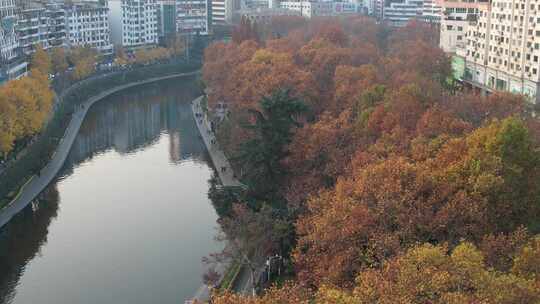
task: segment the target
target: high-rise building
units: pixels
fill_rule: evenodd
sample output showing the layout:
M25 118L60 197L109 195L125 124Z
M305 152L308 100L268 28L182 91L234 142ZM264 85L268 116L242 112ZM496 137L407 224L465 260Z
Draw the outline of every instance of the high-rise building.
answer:
M18 78L26 73L27 63L22 57L20 51L18 41L15 30L16 20L14 0L0 0L0 83L10 79Z
M217 25L222 25L231 24L237 12L241 11L241 0L211 0L211 16L212 24Z
M187 34L192 34L207 35L209 32L209 0L176 0L176 11L177 15L176 22L176 29L178 33Z
M423 21L430 23L439 23L441 19L442 15L442 11L441 7L437 1L435 0L423 0L423 10L422 17Z
M423 4L423 0L404 0L399 2L391 2L387 5L384 6L383 13L383 19L388 22L392 26L399 27L404 26L410 21L414 19L423 19L423 12L424 8Z
M161 41L165 40L167 37L171 37L176 31L176 2L173 0L158 0L157 4L158 6L157 14L158 26L158 36Z
M66 39L65 16L65 10L63 5L55 3L45 3L29 1L23 3L23 6L19 7L16 31L20 46L24 54L29 55L34 51L35 47L39 44L45 49L56 47L64 46Z
M66 28L68 33L67 38L67 42L69 46L87 46L95 48L103 54L112 54L113 50L113 45L111 44L108 17L108 9L107 4L91 3L86 2L73 4L67 7L66 12Z
M300 11L291 10L282 8L270 8L262 9L258 8L260 9L242 10L238 12L238 16L235 21L239 22L243 18L247 19L258 24L269 24L272 20L273 17L280 16L301 16Z
M156 0L122 0L121 6L122 16L122 27L121 31L122 37L122 45L126 47L131 48L149 45L158 44L157 4Z
M500 90L523 94L529 96L532 101L537 102L540 97L539 90L540 78L540 3L535 0L493 0L478 5L479 12L477 20L471 21L467 28L465 48L460 52L463 56L464 62L463 80L468 83L487 91Z
M442 9L442 17L440 23L440 46L446 53L455 53L459 49L463 49L466 43L466 39L465 35L470 23L474 23L477 19L479 11L478 7L488 0L463 0L459 1L449 0L438 0L438 4Z
M319 16L336 16L340 15L353 14L357 12L357 3L353 2L329 1L284 1L279 3L282 9L286 9L300 12L301 16L308 18Z

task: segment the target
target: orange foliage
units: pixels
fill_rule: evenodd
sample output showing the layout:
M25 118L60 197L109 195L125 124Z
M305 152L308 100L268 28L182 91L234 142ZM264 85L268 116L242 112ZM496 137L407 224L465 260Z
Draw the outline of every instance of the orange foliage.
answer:
M284 163L289 171L284 192L290 207L298 218L296 223L297 245L293 254L299 283L322 289L315 297L323 303L349 303L354 300L360 303L398 303L415 292L384 296L385 287L392 291L428 281L392 281L391 275L405 270L400 263L411 262L411 250L437 255L442 250L455 250L463 239L471 243L464 247L472 260L479 256L474 246L480 247L484 261L477 271L493 276L489 286L508 286L520 292L529 300L534 286L529 276L537 271L538 243L523 245L532 239L523 227L533 227L540 214L539 197L540 170L538 143L540 139L540 125L526 115L523 96L497 93L484 98L467 92L453 95L446 85L451 71L449 59L437 46L437 36L429 25L414 22L403 28L394 30L386 37L387 29L364 16L341 19L316 19L304 25L290 26L287 36L266 41L265 45L249 42L213 45L205 53L204 79L210 90L210 106L217 101L228 103L233 119L238 119L262 97L279 88L290 88L292 93L308 103L313 111L303 127L297 130ZM370 302L366 294L337 291L327 286L352 288L359 284L370 289L377 298ZM477 300L478 292L464 295L449 295L432 303L459 303L458 297ZM522 278L501 277L483 266L518 273ZM225 294L226 303L264 303ZM415 247L418 243L441 244L437 248ZM241 138L241 131L232 127L230 138ZM450 258L445 253L439 256L448 265ZM446 284L435 289L448 292ZM355 285L358 274L364 280ZM487 296L485 303L497 303ZM386 269L387 262L396 270ZM518 249L522 260L516 260Z

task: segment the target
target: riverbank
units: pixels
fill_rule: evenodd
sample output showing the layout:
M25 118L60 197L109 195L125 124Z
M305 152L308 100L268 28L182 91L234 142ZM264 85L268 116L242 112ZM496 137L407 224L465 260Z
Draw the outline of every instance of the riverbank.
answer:
M215 136L211 130L209 121L202 111L201 102L205 96L200 96L192 102L192 109L195 121L210 156L223 186L230 187L243 187L243 184L237 179L227 158L222 150L218 146Z
M86 80L75 88L65 91L56 105L51 119L40 132L33 143L29 145L27 151L0 174L0 209L9 204L15 197L23 185L49 162L57 148L60 140L64 135L72 116L81 105L101 92L128 84L159 77L173 75L195 71L200 69L200 63L187 64L182 62L168 64L144 66L126 70L121 73L106 74L100 77L93 77Z
M24 208L39 195L39 194L54 178L63 165L89 108L95 103L110 95L129 88L162 80L197 75L199 71L180 73L164 76L151 78L128 83L111 88L89 98L76 107L72 115L64 134L60 140L56 149L47 165L34 175L23 185L13 200L6 206L0 210L0 228L10 221L13 216L14 216Z
M222 185L226 187L246 187L237 178L224 152L219 148L215 136L211 130L209 122L201 106L201 102L205 96L200 96L192 102L192 110L195 121L201 136L207 148L208 152L220 179ZM241 266L237 269L230 269L232 265L221 263L217 265L215 270L220 276L220 282L224 279L225 275L228 271L235 271L229 283L232 286L237 286L240 284L235 284L239 277L243 277L246 268ZM209 301L210 297L210 291L207 285L202 285L197 291L191 300L200 303L205 303ZM238 288L241 293L245 293L249 281L241 280L244 283L241 283L242 287Z
M201 96L192 101L191 107L194 120L212 161L218 175L223 186L234 186L238 187L243 185L236 178L228 160L223 152L219 147L209 126L210 125L202 111L201 102L205 96ZM209 301L210 297L210 288L204 283L196 292L191 301L197 301L197 303L205 303ZM217 265L215 270L219 275L221 280L222 280L229 266L229 265L221 263Z

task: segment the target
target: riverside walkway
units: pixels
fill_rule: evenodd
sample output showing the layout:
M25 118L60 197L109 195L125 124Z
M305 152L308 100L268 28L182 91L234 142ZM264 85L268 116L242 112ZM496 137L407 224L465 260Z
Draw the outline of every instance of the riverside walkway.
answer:
M200 96L192 102L192 108L194 117L201 136L206 146L223 186L232 186L243 187L243 185L235 176L232 168L227 158L224 153L217 144L215 136L208 126L208 123L206 122L204 117L197 117L197 113L202 115L202 111L200 103L204 96Z
M39 175L33 175L30 179L20 190L18 195L5 207L0 210L0 228L10 221L13 217L31 202L52 182L56 175L62 167L67 157L89 108L95 103L104 98L110 95L123 90L140 85L173 78L196 75L199 71L182 73L165 76L152 78L119 86L102 92L101 93L86 100L73 114L70 122L57 148L48 164L41 170Z
M204 96L200 96L192 102L192 110L194 118L200 134L207 148L209 154L223 186L245 187L235 176L232 168L227 158L224 153L217 144L215 136L208 126L207 122L203 116L203 112L201 106L201 102ZM185 303L205 303L209 301L210 297L210 288L206 285L202 285L196 292L192 299L186 301ZM215 271L220 275L221 280L228 266L227 264L219 263L216 267Z

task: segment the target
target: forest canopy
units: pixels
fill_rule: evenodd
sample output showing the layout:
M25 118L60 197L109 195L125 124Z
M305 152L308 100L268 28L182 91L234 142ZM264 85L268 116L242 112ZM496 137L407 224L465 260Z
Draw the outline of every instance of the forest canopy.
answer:
M294 101L301 100L309 110L303 113L277 165L285 172L274 184L280 186L275 191L286 201L288 219L294 222L290 254L294 263L295 277L287 286L270 288L261 298L247 298L227 293L215 296L213 303L399 303L538 303L540 299L540 249L538 239L540 201L539 124L524 96L496 92L485 96L456 84L451 75L450 58L439 48L436 29L422 22L412 22L403 28L391 29L366 17L320 19L302 22L294 18L262 27L236 30L233 42L216 42L206 49L203 73L210 108L225 105L230 113L218 127L219 141L229 155L241 154L243 145L258 135L242 127L244 121L253 121L252 111L262 111L260 101L273 95L278 90L286 90ZM243 161L233 165L241 172L248 169Z

